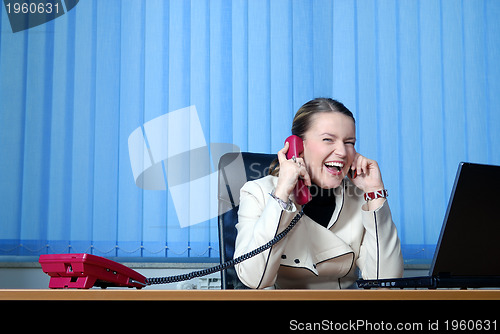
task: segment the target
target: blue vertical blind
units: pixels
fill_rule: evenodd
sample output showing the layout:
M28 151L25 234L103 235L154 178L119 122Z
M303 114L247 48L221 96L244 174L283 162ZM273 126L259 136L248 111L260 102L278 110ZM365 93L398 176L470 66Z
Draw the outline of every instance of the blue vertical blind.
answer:
M86 252L107 256L169 257L218 257L217 223L215 218L181 229L168 191L145 191L134 184L127 143L128 136L143 124L162 115L194 104L207 143L233 143L243 151L275 153L289 134L294 112L305 102L320 95L338 99L354 112L357 124L358 152L379 162L407 262L429 260L436 242L459 161L500 164L500 2L495 0L473 1L416 1L248 0L140 1L82 0L74 9L58 19L25 31L12 34L4 6L0 18L0 255L37 255L43 253ZM487 182L487 176L478 176L478 181Z

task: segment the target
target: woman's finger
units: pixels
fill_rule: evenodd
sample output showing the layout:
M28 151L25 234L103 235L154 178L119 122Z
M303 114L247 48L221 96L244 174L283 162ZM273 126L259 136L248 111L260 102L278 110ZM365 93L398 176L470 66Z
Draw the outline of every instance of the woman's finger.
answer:
M312 184L312 182L309 174L307 171L306 167L302 164L299 171L299 177L304 180L304 182L307 186L311 186Z
M358 153L356 153L353 160L351 164L351 170L355 171L356 169L357 171L357 163L358 159L360 156L360 154Z
M303 158L296 158L296 163L299 167L301 166L305 166L305 162L304 162Z
M360 155L360 156L357 157L356 163L356 167L358 174L359 175L364 173L363 168L363 163L364 157Z
M279 150L277 154L278 156L278 160L280 164L285 161L287 160L286 155L287 151L288 153L289 144L287 141L284 146L281 150Z

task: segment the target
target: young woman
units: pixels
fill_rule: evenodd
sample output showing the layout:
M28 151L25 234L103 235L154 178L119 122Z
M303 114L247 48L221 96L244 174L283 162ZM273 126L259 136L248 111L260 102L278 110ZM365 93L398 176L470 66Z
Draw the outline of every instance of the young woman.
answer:
M278 153L278 164L270 175L255 181L248 182L241 188L235 249L235 258L266 243L286 228L294 217L303 209L305 214L286 237L270 249L237 265L236 271L241 282L251 288L267 288L337 289L353 287L360 273L363 278L385 278L402 277L403 263L398 236L386 198L387 194L377 162L361 155L355 151L355 121L351 112L341 103L333 99L319 98L305 103L294 116L291 133L303 139L304 153L287 161L288 142ZM300 177L310 189L312 200L302 208L294 199L293 190Z

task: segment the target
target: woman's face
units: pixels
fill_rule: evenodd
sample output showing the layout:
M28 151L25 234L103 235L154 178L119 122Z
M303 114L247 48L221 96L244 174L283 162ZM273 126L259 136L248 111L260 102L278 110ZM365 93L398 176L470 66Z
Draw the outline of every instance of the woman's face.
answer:
M341 183L344 177L347 175L356 153L354 146L356 140L355 131L355 125L353 119L345 115L338 112L322 112L313 116L311 124L308 130L304 135L304 159L309 174L313 183L322 188L337 188Z

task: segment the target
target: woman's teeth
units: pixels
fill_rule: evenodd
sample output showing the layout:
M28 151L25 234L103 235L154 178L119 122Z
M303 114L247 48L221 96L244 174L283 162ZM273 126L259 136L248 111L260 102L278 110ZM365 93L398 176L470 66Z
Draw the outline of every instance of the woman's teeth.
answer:
M336 171L341 171L344 166L345 165L341 162L328 162L324 165L328 168L335 168L338 170Z

